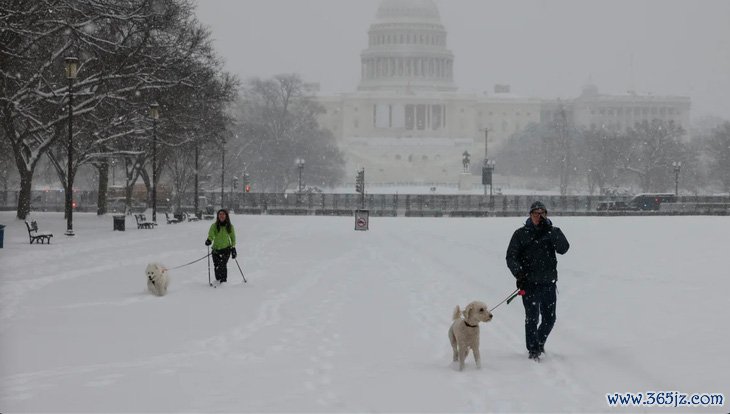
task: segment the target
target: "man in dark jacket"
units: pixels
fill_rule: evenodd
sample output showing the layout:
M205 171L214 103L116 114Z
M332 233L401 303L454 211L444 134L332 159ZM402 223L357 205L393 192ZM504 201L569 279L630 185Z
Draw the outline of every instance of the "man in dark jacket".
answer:
M530 206L530 215L524 226L515 231L509 244L506 255L507 266L516 279L517 288L524 290L523 303L526 315L525 322L526 345L530 359L539 360L540 354L544 352L544 345L556 320L556 283L558 278L556 253L565 254L569 248L569 243L560 229L553 226L551 221L547 218L547 210L543 202L537 201Z

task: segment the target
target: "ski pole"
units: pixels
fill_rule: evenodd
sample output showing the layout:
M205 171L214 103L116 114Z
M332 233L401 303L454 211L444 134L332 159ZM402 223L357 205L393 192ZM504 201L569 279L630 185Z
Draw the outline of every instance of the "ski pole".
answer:
M210 274L210 246L208 246L208 272L209 286L212 286Z
M234 258L235 263L236 261L237 267L238 267L243 279L244 283L247 283L247 281L237 260L237 258Z
M523 291L518 288L508 295L508 297L503 300L493 307L490 311L491 312L505 302L508 304L518 295L524 295L524 291Z

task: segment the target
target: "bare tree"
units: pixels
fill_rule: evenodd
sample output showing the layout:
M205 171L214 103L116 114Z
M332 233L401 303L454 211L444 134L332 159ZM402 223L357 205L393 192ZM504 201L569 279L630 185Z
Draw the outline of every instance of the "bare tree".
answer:
M603 126L599 128L584 129L581 134L582 138L582 145L578 146L577 150L578 159L582 161L582 168L585 172L587 185L590 193L594 193L596 186L602 192L610 186L617 186L620 182L620 178L616 172L621 159L625 157L630 151L630 143L626 135L617 130Z
M194 20L191 0L42 0L35 2L15 0L0 4L2 30L0 34L0 80L2 87L0 102L2 137L10 142L21 179L21 190L17 215L24 218L30 207L30 191L33 172L40 158L47 154L63 186L68 189L66 165L61 161L67 153L64 145L68 120L67 103L71 92L74 96L74 163L70 176L72 180L79 166L93 161L103 172L106 159L124 154L137 158L137 151L147 150L132 142L145 137L147 107L152 100L160 100L163 91L169 91L170 115L181 94L192 93L209 81L212 73L220 77L220 66L213 52L209 31ZM62 58L69 54L80 59L79 75L72 89L63 77ZM128 164L142 168L144 164L137 161ZM176 113L186 111L181 104ZM140 176L132 171L131 177Z
M719 181L725 193L730 193L730 122L725 122L713 131L713 133L707 144L708 151L712 160L710 172L710 177Z
M630 153L622 160L624 164L619 167L636 176L643 191L661 191L671 188L672 178L672 161L686 161L686 153L680 139L686 132L679 126L670 121L653 120L652 122L643 122L638 124L627 133L632 145Z
M344 174L344 158L336 145L333 135L329 132L320 128L316 118L323 110L322 106L309 97L307 85L296 75L280 75L270 80L252 79L246 84L237 113L239 127L234 131L238 139L237 146L245 147L246 151L241 154L241 161L245 163L255 185L261 190L284 191L296 178L295 158L302 158L306 160L307 181L319 185L332 185L340 181Z

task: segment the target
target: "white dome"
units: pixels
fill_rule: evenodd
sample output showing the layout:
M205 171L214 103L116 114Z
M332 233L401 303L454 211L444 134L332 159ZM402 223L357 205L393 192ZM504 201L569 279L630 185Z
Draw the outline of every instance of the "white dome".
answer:
M368 48L361 53L362 73L359 90L434 91L451 91L456 90L453 80L453 54L447 47L447 32L441 23L438 9L433 0L382 0L377 12L375 21L370 27Z

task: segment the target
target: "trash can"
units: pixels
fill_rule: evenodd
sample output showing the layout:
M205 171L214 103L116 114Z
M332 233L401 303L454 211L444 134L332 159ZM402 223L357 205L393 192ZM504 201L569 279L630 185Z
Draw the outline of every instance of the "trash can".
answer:
M4 233L5 225L0 225L0 248L3 248Z
M125 231L125 215L114 215L113 218L113 230L116 231Z

